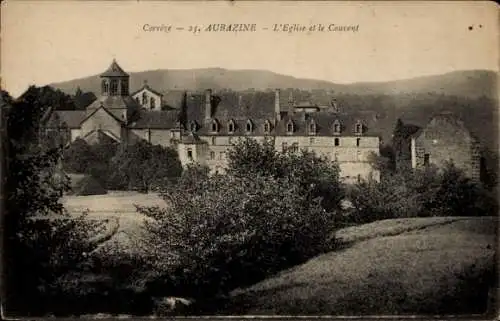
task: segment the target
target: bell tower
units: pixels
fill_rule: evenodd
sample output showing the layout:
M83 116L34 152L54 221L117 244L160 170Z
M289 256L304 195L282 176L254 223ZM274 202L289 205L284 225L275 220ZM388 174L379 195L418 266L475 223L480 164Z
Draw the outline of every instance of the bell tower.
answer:
M129 96L129 76L118 64L114 58L110 66L105 72L100 75L101 81L101 95L106 96Z

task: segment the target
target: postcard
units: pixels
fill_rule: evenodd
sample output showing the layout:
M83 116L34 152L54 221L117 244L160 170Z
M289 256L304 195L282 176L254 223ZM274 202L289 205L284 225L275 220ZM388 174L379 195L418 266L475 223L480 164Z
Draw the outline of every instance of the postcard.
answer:
M2 317L64 317L115 318L184 316L239 317L454 316L495 317L498 298L498 113L499 23L496 3L483 1L432 2L422 1L27 1L2 1L1 13L2 163Z

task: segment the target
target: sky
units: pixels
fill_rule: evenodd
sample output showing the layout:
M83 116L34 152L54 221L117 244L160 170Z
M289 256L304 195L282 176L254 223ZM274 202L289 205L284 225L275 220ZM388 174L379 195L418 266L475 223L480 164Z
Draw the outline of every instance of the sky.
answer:
M41 85L99 74L109 66L114 57L127 72L160 69L184 69L214 67L230 69L253 69L268 70L297 77L327 80L339 83L366 81L383 81L463 70L477 69L498 70L499 47L497 6L492 2L312 2L219 1L205 2L114 1L110 2L84 1L8 1L2 2L1 19L1 86L15 96L20 95L30 84ZM273 24L324 25L351 26L351 31L329 31L295 32L273 31ZM188 31L189 25L204 29L210 24L256 24L256 32L213 32L203 31L196 34ZM173 26L170 32L153 32L144 30L146 24L152 26Z

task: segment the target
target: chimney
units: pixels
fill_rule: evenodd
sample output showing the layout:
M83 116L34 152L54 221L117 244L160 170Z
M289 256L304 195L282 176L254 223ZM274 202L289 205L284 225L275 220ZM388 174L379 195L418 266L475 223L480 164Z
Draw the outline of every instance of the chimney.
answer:
M211 104L212 96L212 91L211 89L207 89L205 92L205 120L210 120L212 117L212 102Z
M291 115L293 114L294 110L294 103L293 90L291 90L289 95L288 102L288 114Z
M281 113L280 106L280 89L275 89L275 112L276 118L279 122L281 120L281 116L280 111Z

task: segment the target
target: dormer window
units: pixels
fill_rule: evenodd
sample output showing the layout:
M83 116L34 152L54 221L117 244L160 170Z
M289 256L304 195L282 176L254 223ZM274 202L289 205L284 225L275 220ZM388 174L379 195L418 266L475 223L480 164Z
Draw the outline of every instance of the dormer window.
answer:
M355 125L355 133L358 134L362 134L363 130L363 126L361 122L359 121L357 121Z
M309 125L309 134L313 135L316 134L316 123L314 121L313 119Z
M253 122L252 124L251 120L248 120L246 124L246 131L247 133L251 133L253 130Z
M341 132L341 125L339 121L337 120L336 120L333 125L333 130L334 134L340 134Z
M195 123L194 121L190 123L190 130L191 132L195 132L197 130L197 126L196 121Z
M233 121L234 120L230 120L228 123L228 132L230 133L234 133L235 129L235 125Z
M294 131L294 125L292 121L291 120L287 123L286 128L286 130L288 134L292 134Z
M211 131L215 133L219 131L219 127L217 122L214 118L214 120L212 120L211 127Z
M266 133L270 133L270 124L268 120L267 119L264 125L264 132Z

